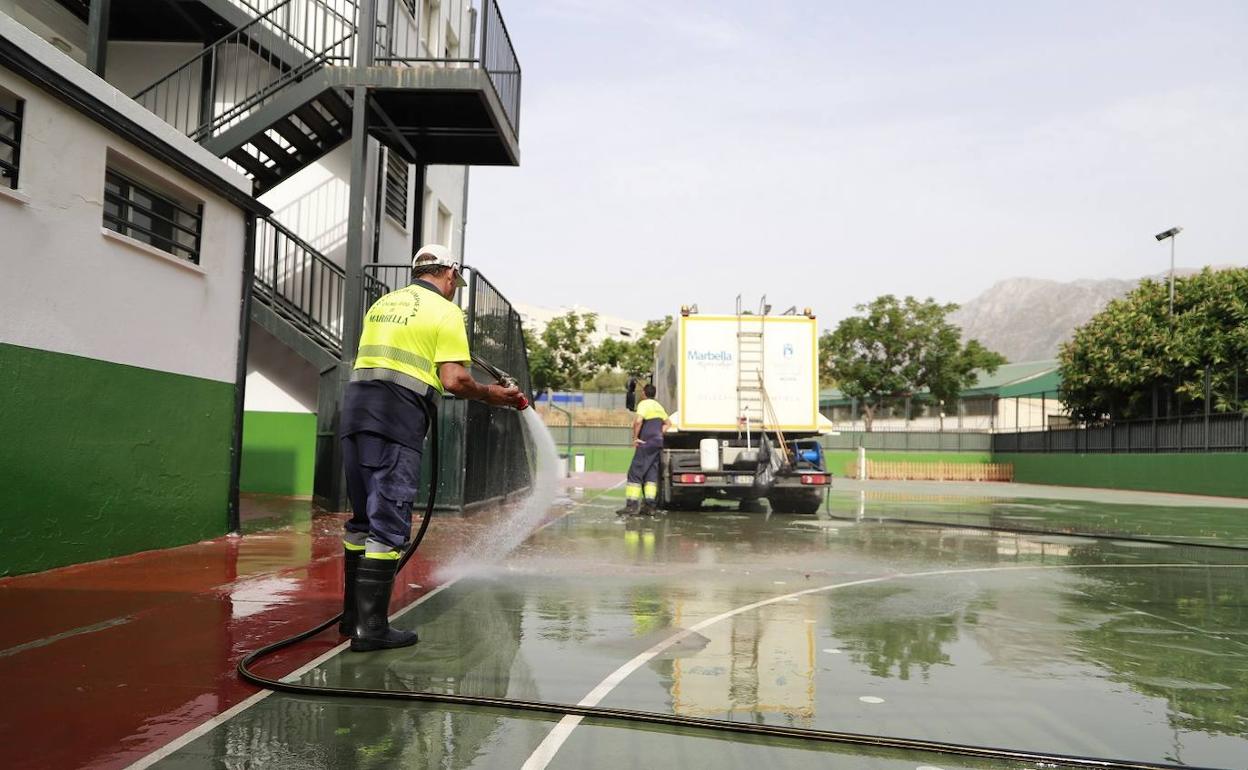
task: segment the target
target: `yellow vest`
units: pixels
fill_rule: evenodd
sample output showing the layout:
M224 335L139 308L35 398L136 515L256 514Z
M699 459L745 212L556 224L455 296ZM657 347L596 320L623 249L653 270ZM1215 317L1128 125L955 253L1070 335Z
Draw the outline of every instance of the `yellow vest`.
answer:
M426 385L443 394L443 388L437 370L437 363L456 362L469 366L471 357L468 344L464 314L460 308L437 293L419 284L414 284L383 296L369 308L365 318L352 379L376 379L392 381L418 392L427 391Z
M636 414L644 420L658 419L661 420L667 420L670 416L657 400L650 399L646 399L637 404L636 409Z

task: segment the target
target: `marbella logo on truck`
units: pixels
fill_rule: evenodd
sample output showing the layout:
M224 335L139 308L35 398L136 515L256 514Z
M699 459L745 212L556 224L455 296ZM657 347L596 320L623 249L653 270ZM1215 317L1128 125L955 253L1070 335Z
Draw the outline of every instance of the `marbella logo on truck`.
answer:
M703 363L717 365L727 365L732 363L733 359L732 353L726 350L713 351L707 350L703 351L695 350L687 350L687 360L692 363Z

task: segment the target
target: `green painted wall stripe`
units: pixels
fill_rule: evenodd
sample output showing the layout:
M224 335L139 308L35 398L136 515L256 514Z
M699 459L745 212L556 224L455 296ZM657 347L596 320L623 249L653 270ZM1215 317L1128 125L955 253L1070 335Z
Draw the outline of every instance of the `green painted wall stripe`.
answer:
M244 415L243 446L240 485L241 491L285 495L313 495L316 437L316 413L295 413L248 411Z
M1248 497L1248 453L1116 454L1002 453L994 456L994 462L1013 463L1015 482L1122 489L1236 497Z
M170 547L224 534L227 528L234 387L230 384L0 343L0 512L0 575L17 574L151 549Z

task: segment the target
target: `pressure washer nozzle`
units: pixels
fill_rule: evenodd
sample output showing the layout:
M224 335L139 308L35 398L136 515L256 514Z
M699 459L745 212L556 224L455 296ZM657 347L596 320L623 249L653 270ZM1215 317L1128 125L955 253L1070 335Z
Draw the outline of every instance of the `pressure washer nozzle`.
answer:
M498 379L499 384L507 388L514 387L518 387L518 382L511 376L503 373ZM530 402L526 396L522 395L520 404L517 408L518 412L526 409L530 406Z

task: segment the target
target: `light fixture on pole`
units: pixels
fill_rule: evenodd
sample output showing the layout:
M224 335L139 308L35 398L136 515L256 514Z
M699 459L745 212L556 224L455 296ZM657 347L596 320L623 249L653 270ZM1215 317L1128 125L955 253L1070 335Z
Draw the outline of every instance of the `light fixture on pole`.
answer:
M1174 301L1175 245L1176 236L1182 231L1182 227L1174 227L1158 234L1154 237L1159 241L1169 239L1171 243L1171 254L1169 280L1169 312L1171 316L1173 315Z

